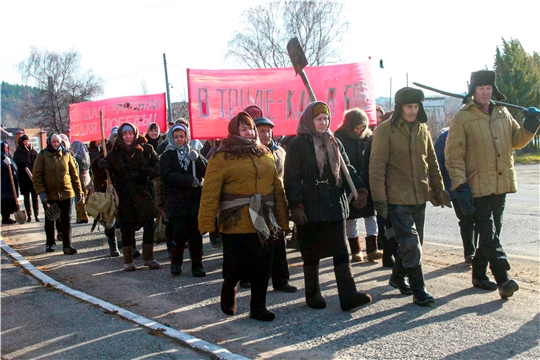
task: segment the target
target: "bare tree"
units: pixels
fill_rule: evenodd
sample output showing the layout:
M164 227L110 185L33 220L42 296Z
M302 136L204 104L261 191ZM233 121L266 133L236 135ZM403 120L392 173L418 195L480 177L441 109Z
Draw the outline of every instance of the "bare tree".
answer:
M294 37L298 38L303 48L310 65L318 66L340 61L339 46L350 25L342 13L344 4L329 0L319 0L317 1L281 1L271 2L248 9L242 15L242 29L235 32L228 44L229 48L225 58L235 58L238 63L246 65L250 68L267 68L292 66L286 48L287 42Z
M64 53L49 52L48 50L31 47L30 56L19 64L19 71L25 83L32 80L35 86L40 90L38 94L26 102L26 110L34 113L38 118L36 125L46 130L58 132L63 132L70 127L69 115L69 105L73 103L86 102L103 93L103 82L100 78L93 75L91 69L83 73L80 68L80 54L72 49Z

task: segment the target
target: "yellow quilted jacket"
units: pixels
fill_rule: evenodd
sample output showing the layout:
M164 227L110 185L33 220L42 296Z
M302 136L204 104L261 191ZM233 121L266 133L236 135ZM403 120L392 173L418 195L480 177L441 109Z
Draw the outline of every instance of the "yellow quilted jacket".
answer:
M34 188L37 194L42 192L46 192L48 200L64 201L70 198L74 198L76 194L81 194L83 193L78 173L78 168L75 159L69 152L59 151L55 153L44 150L38 154L32 171Z
M199 229L201 233L215 231L216 219L221 193L247 195L261 194L263 196L273 192L275 205L274 213L277 221L282 230L289 230L288 210L282 182L278 175L272 153L261 157L256 157L249 155L240 159L225 159L224 153L220 152L210 158L205 175L198 217ZM247 204L240 211L240 219L236 225L226 231L220 226L220 232L234 234L240 234L257 233L249 214L249 208ZM267 218L266 224L270 225Z
M475 198L496 194L512 193L517 191L517 182L513 159L513 149L523 148L535 135L520 126L504 106L494 106L491 116L471 99L454 116L451 122L445 149L446 166L452 182L452 191L462 184L468 182Z

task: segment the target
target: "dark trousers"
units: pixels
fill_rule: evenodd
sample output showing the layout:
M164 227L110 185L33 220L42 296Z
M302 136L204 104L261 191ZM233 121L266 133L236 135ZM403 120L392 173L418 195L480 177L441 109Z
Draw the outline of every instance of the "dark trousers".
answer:
M63 247L67 248L71 246L71 222L72 198L60 201L48 200L49 204L52 205L56 203L59 206L60 212L59 225L60 230L62 234L62 239ZM46 245L51 245L55 244L55 235L54 231L55 227L55 222L45 217L45 221L44 225L46 236Z
M404 268L412 268L421 264L422 246L423 242L425 215L426 204L418 205L396 205L388 204L389 215L393 228L396 240L399 245L399 255L402 259Z
M453 199L452 202L453 208L457 217L459 220L458 224L460 228L460 233L463 245L464 253L465 257L474 255L476 251L478 244L478 233L476 230L473 217L471 216L465 216L462 212L459 206L457 199Z
M314 266L318 265L321 259L332 256L334 266L345 263L349 263L349 255L347 243L345 219L341 221L325 222L309 222L301 226L297 226L297 237L299 242L301 255L305 266Z
M172 253L171 264L182 265L183 261L183 255L186 244L189 244L192 261L192 267L201 269L202 265L203 247L202 236L200 233L198 226L197 216L193 216L191 217L174 217L169 219L169 225L172 231L172 236L171 249Z
M154 220L143 222L138 222L122 223L120 227L122 235L122 242L123 246L128 246L135 247L136 242L135 239L135 233L143 227L143 244L153 244L154 228Z
M278 287L282 286L287 283L288 283L290 276L288 268L288 264L286 254L286 246L284 233L281 231L278 237L275 241L274 246L274 251L271 272L272 283L274 287Z
M271 239L267 240L267 244L262 244L257 234L228 234L222 233L223 245L223 269L222 273L223 279L229 283L236 284L241 280L248 280L252 285L256 282L260 283L265 282L267 287L270 276L274 251L274 241Z
M32 217L32 209L33 207L35 217L38 217L39 215L38 196L34 189L30 189L32 190L26 192L22 192L22 193L24 200L24 204L26 212L28 217ZM32 204L29 203L31 202Z
M477 230L479 233L479 244L472 262L472 274L473 278L482 279L486 278L487 265L489 265L496 278L498 269L505 271L509 270L510 266L505 252L500 242L500 234L502 227L503 214L505 205L506 194L500 195L491 195L474 199L476 210L472 216L476 225Z

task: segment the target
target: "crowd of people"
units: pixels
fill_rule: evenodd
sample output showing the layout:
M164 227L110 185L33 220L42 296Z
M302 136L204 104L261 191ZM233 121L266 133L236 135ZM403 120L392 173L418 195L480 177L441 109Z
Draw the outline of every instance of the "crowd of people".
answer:
M134 124L125 123L113 128L107 142L96 141L86 145L79 141L71 142L62 134L49 134L45 150L38 152L32 148L26 135L20 136L13 160L6 145L2 143L2 224L11 224L18 187L23 195L28 222L39 221L38 197L45 209L57 216L45 216L46 252L55 251L56 239L62 242L64 255L77 254L71 242L71 213L74 200L77 224L89 222L84 203L92 191L104 192L110 176L119 200L115 221L105 227L111 257L123 256L124 271L135 271L134 259L141 254L136 248L136 232L142 229L142 259L148 269L159 269L162 265L154 258L154 233L158 222L163 221L171 275L181 275L185 249L189 249L192 276L206 276L203 264L203 234L218 234L223 252L221 308L226 315L236 314L236 296L239 283L251 289L250 317L262 321L272 321L276 316L265 307L269 280L276 291L294 292L298 289L290 284L286 248L287 234L293 234L302 258L306 304L317 310L327 307L319 282L319 264L321 259L332 257L340 305L344 312L364 305L372 300L370 295L357 289L350 263L363 261L362 242L368 262L382 259L382 265L392 269L388 284L403 294L411 295L414 303L425 307L436 301L426 288L422 260L426 203L453 208L459 221L465 260L472 265L472 286L487 290L498 290L502 299L512 296L520 287L509 275L510 266L500 240L506 194L517 191L512 151L523 147L533 138L539 127L540 111L535 108L524 109L525 119L521 127L506 108L492 101L505 99L497 89L494 71L482 70L471 74L469 92L447 128L434 142L426 125L427 115L423 107L424 95L420 89L405 87L395 93L395 108L387 113L377 105L377 126L370 126L366 112L357 108L346 111L342 119L332 119L327 103L316 101L307 106L298 123L296 133L282 145L273 135L275 124L254 104L230 119L227 137L202 144L190 138L189 122L182 118L169 124L169 129L162 134L157 123L150 124L144 136ZM330 130L330 121L343 121L335 133ZM365 224L365 236L363 240L358 224L361 218ZM8 171L16 187L7 186ZM496 281L488 278L488 265Z

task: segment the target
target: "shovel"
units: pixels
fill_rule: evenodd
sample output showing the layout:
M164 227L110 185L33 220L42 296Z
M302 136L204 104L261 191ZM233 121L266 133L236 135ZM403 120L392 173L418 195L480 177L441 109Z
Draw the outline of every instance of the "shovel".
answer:
M296 74L300 76L309 94L310 99L312 102L316 101L315 95L304 71L304 69L308 64L304 51L297 37L290 39L287 45L287 50L292 63L295 70ZM342 157L340 152L338 152L340 163L340 167L344 176L355 199L357 199L358 195L356 188L354 184Z
M8 169L11 183L15 199L16 207L17 211L15 213L15 220L16 220L18 224L24 224L26 221L26 211L22 210L20 210L16 189L11 168L11 164L8 164Z

